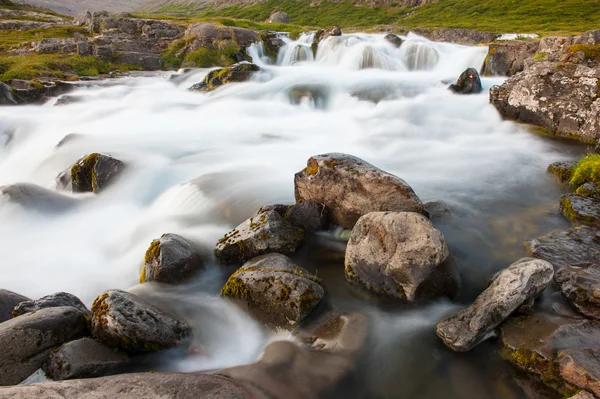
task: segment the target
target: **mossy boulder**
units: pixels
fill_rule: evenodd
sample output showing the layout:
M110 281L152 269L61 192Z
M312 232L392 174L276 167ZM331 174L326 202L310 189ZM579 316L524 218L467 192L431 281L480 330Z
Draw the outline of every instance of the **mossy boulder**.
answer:
M92 306L91 331L93 338L111 347L130 353L148 352L168 349L187 345L191 333L191 328L183 322L174 318L142 300L141 298L127 292L118 290L109 290L97 297Z
M560 201L560 208L565 217L575 222L592 226L600 227L600 201L594 198L573 194L563 195Z
M271 327L290 329L294 328L314 310L324 297L325 292L320 280L306 270L296 265L291 259L284 255L275 253L257 257L247 262L230 277L221 291L221 295L234 299L260 321Z
M589 182L587 182L580 186L576 189L576 194L583 196L590 197L596 199L600 199L600 188L597 184Z
M554 174L560 181L564 183L568 183L572 177L573 173L573 170L577 163L576 161L559 161L561 162L556 162L549 165L547 169L548 172Z
M581 313L589 317L600 320L600 263L593 264L567 265L556 273L555 281L563 294Z
M345 275L348 280L357 283L379 294L409 301L427 300L445 296L452 297L457 294L459 286L459 278L455 263L446 244L443 234L435 228L425 216L412 212L372 212L361 217L353 228L346 250L345 261Z
M259 40L263 43L265 54L274 61L276 61L280 50L285 44L285 43L277 32L265 31L259 31L258 36Z
M246 62L242 62L229 67L216 69L208 73L208 74L203 81L190 87L189 91L199 91L210 92L223 85L234 82L244 82L250 80L253 74L260 71L260 69L257 65Z
M71 169L71 175L72 189L74 193L90 192L99 193L115 181L125 168L125 163L108 155L96 153L92 153L84 157L74 164Z
M308 159L307 167L294 176L296 202L312 200L322 204L329 209L331 222L350 230L360 217L370 212L388 211L399 212L416 212L427 216L428 213L423 204L412 189L405 181L370 164L356 157L347 154L334 153L314 156Z
M15 307L22 302L30 301L30 298L24 296L8 290L0 289L0 323L9 320L13 317L12 312Z
M188 280L205 268L205 260L200 250L184 238L175 234L168 233L162 235L159 239L153 240L148 249L145 255L144 264L140 279L140 283L149 282L156 282L172 284L180 283Z
M532 298L536 298L548 285L552 280L554 273L553 266L548 262L542 260L530 258L523 258L499 273L492 283L475 301L472 305L457 314L443 320L437 325L436 332L448 347L456 351L469 351L489 336L497 326Z
M548 261L554 266L555 270L561 269L568 265L575 266L580 266L594 264L600 264L600 230L586 226L582 226L564 230L557 230L539 238L530 241L525 244L529 254L534 257Z
M482 92L482 86L480 78L478 71L474 68L468 68L460 75L455 84L450 85L449 89L453 92L459 94L478 94Z
M221 262L226 264L241 265L254 257L271 253L289 254L295 251L303 239L303 230L292 225L275 211L271 210L259 214L245 221L218 241L215 251L215 255Z
M27 300L22 302L15 306L13 312L12 310L13 318L30 312L34 312L46 308L70 306L77 309L86 315L89 311L80 299L74 295L64 292L58 292L41 298L36 300Z

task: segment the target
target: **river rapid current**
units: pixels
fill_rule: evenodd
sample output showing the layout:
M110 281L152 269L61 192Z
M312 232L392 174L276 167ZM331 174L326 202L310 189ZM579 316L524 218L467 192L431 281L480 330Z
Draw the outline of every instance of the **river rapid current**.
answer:
M448 352L434 334L434 326L441 318L471 302L485 287L490 276L525 255L522 242L567 225L555 209L562 189L545 171L548 163L576 158L583 150L579 146L532 134L526 126L503 120L488 100L488 89L503 78L482 78L484 92L479 95L456 95L446 89L468 66L481 70L488 48L432 42L410 33L399 49L377 34L350 34L326 39L313 57L310 34L296 41L288 40L274 64L265 58L261 46L254 45L247 51L262 69L248 82L227 85L209 94L188 91L189 86L202 80L208 70L144 74L83 84L70 95L81 96L82 101L62 106L52 104L0 108L0 186L26 181L55 190L55 177L86 153L107 153L129 164L124 176L100 195L69 194L81 199L78 207L62 213L28 211L5 200L0 203L1 287L35 298L63 290L79 296L88 306L104 289L129 289L137 284L146 249L152 240L167 232L179 234L212 249L219 238L266 204L294 202L294 174L304 168L309 156L331 152L350 153L407 181L423 201L444 200L452 214L432 221L445 235L462 277L462 292L456 300L408 306L379 299L347 284L343 269L344 242L327 233L302 248L293 259L322 278L336 307L369 315L372 327L368 342L358 360L356 378L338 393L340 398L525 398L511 371L497 355L495 345L486 342L467 355ZM159 363L160 369L183 371L211 370L254 362L271 339L291 339L289 334L270 335L250 317L217 295L229 273L214 263L190 285L171 288L149 285L132 288L180 313L195 327L195 341L206 354L191 358L166 355Z

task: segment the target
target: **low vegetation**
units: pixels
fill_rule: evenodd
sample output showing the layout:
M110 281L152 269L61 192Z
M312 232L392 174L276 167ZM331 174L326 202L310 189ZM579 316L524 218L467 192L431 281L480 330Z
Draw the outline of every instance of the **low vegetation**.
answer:
M593 183L600 186L600 154L590 154L585 157L574 167L572 176L570 182L573 186L577 187L587 182Z
M600 60L600 44L595 46L582 44L575 44L570 46L569 50L571 53L580 52L584 53L586 59L591 59Z

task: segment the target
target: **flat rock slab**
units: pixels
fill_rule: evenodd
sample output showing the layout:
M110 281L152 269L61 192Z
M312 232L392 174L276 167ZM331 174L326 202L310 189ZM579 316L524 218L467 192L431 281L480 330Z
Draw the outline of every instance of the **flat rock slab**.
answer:
M600 200L590 197L572 194L561 196L560 205L561 210L566 217L573 221L591 226L600 227Z
M589 317L600 320L600 264L592 264L579 267L566 266L555 274L555 281L563 294L580 312Z
M548 261L558 270L568 265L573 266L584 266L594 264L600 264L600 230L592 227L583 226L564 230L557 230L537 239L525 243L526 248L531 256Z
M8 388L0 388L0 397L7 399L38 399L42 398L79 399L106 399L110 398L129 399L267 399L263 396L256 396L236 382L222 377L204 374L164 373L136 373L91 379L62 381L12 387Z

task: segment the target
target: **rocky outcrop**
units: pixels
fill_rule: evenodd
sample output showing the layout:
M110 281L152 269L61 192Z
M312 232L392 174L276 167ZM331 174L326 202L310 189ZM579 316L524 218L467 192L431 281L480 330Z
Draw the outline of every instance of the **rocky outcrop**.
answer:
M108 155L96 153L92 153L84 157L74 164L71 169L71 179L72 189L74 193L91 192L98 193L105 189L116 180L126 167L125 163Z
M560 209L567 218L575 222L592 226L600 227L600 200L584 196L571 194L561 196L560 205Z
M530 40L507 40L488 44L489 48L484 67L483 74L487 76L512 76L521 71L525 68L525 61L535 55L539 48L539 42Z
M600 200L600 187L594 183L590 182L586 182L580 186L576 189L576 194L587 197L593 198L597 200Z
M69 307L45 308L44 309L0 323L0 350L2 354L0 358L0 385L13 385L19 383L41 367L53 349L68 341L78 338L87 331L87 322L84 314L75 308Z
M129 362L129 358L125 353L116 351L108 347L101 343L90 338L81 338L81 339L68 342L52 352L43 367L44 372L51 378L55 380L64 380L80 378L90 378L104 376L116 372Z
M0 82L0 105L16 105L18 104L11 87L4 83Z
M216 257L223 263L227 264L240 265L257 256L273 253L289 254L295 251L303 239L303 231L287 222L275 211L270 210L259 214L245 221L218 241L215 251Z
M468 29L453 28L431 29L422 28L424 29L414 29L412 31L433 41L437 41L454 43L468 45L487 44L494 41L498 36L497 34Z
M156 282L172 284L180 283L190 279L205 267L205 262L202 255L198 249L184 238L175 234L168 233L162 235L160 239L153 240L145 254L144 264L140 278L140 283L149 282Z
M273 23L283 24L287 24L290 23L290 18L288 14L284 12L280 11L276 12L275 12L269 17L268 22Z
M37 300L26 300L15 306L12 312L14 318L15 317L31 312L35 312L45 308L62 307L72 307L87 315L89 311L79 298L71 294L63 292L59 292L51 295L45 296Z
M212 23L202 22L189 25L185 32L184 37L187 43L186 51L190 52L202 48L221 49L229 45L234 45L243 48L248 47L249 45L258 41L258 34L254 31L249 29L233 27L218 27Z
M40 212L62 212L73 208L77 202L75 199L29 183L19 183L0 187L0 196L5 198L11 203L17 204L25 209Z
M536 298L548 285L552 280L554 273L553 266L546 261L530 258L523 258L510 266L499 274L488 288L477 298L473 304L466 309L442 321L437 325L436 332L448 347L456 351L469 351L486 338L501 323L526 302L532 298Z
M560 162L556 162L549 165L547 169L548 172L553 174L558 177L561 182L565 183L569 182L571 178L573 173L573 169L576 165L578 161L562 161Z
M347 279L358 283L377 293L411 301L425 300L445 296L453 297L458 293L459 279L457 270L442 233L434 228L430 221L423 215L410 212L372 212L361 217L353 228L346 250L345 261L345 274Z
M453 92L459 94L477 94L481 93L482 89L481 81L478 73L476 69L472 68L468 68L458 78L456 83L449 86L449 89Z
M563 294L580 312L587 316L600 320L600 263L596 263L577 266L567 265L556 273L555 281Z
M528 251L531 256L548 261L558 270L563 268L568 265L576 267L580 267L592 264L600 264L600 230L591 227L583 226L564 230L557 230L537 239L531 240L525 244Z
M250 80L253 74L260 71L260 69L257 65L245 62L234 65L230 67L218 69L209 72L202 82L193 85L189 90L192 91L196 91L209 92L225 84L235 82L244 82Z
M186 345L192 330L183 322L175 319L134 295L120 290L110 290L97 297L92 307L91 326L92 337L112 348L121 349L129 353L133 353L163 350Z
M30 301L30 299L24 296L8 290L0 289L0 323L9 320L13 317L12 313L14 308L19 304L26 301Z
M314 156L308 160L307 167L295 175L295 196L297 201L313 200L326 206L330 211L331 222L348 229L352 228L360 217L370 212L386 211L403 212L415 212L428 215L422 203L409 185L403 180L351 155L333 153Z
M291 259L284 255L278 254L270 254L254 258L246 263L231 276L221 291L221 295L235 299L260 321L271 327L292 329L308 316L321 301L325 293L320 281L317 277L293 263Z
M327 29L321 29L316 32L311 46L312 52L316 55L318 48L320 42L331 36L335 37L343 35L341 30L338 26L334 26Z

